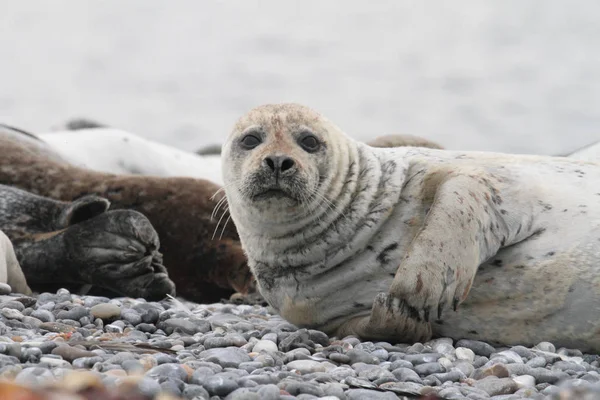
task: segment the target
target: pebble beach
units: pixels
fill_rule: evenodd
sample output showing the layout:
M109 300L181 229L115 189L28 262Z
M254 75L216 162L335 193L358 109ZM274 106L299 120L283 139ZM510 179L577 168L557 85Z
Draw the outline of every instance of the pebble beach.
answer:
M299 328L287 322L263 305L237 304L225 300L221 303L201 305L171 298L158 302L148 302L141 299L80 296L61 288L57 293L42 293L34 298L5 292L0 297L0 398L53 399L228 399L235 400L317 399L466 399L579 399L600 397L600 357L572 349L558 348L545 341L531 348L520 346L497 348L480 341L440 338L424 343L409 344L361 341L354 337L336 338L319 331Z

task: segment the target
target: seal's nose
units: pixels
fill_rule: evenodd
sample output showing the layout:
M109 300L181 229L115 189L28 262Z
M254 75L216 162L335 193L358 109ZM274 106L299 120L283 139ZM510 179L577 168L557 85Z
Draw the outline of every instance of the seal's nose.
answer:
M277 175L290 171L291 172L295 166L295 162L292 158L285 156L267 156L263 161L266 166L274 173Z

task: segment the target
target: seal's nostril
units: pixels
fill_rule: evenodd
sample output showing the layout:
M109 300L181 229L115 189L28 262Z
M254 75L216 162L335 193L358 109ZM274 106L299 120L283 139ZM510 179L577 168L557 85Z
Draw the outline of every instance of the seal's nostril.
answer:
M283 159L281 163L281 171L284 172L287 170L291 169L293 167L295 163L293 159L287 157Z
M295 164L295 162L293 159L286 156L268 156L262 161L267 165L271 171L276 173L276 174L285 172L293 168Z
M272 157L267 157L265 160L265 162L269 168L273 171L275 171L276 168L275 163Z

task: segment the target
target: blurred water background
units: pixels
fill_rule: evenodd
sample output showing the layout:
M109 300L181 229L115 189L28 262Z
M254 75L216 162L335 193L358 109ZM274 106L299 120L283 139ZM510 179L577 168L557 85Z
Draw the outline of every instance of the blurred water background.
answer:
M600 1L528 0L481 1L409 0L297 0L160 1L156 0L52 1L0 1L0 118L34 131L46 131L73 117L86 116L189 151L207 143L221 143L238 116L261 103L295 101L318 109L354 137L365 140L379 134L410 133L434 139L449 148L551 154L571 150L600 138Z

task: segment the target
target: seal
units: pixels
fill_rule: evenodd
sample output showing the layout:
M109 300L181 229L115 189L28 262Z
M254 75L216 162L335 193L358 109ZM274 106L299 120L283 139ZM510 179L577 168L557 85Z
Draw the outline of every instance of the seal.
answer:
M92 285L118 295L155 300L163 299L167 294L175 295L175 286L169 278L160 253L158 236L146 217L138 212L129 210L107 211L110 203L105 199L95 196L85 196L73 202L60 202L5 185L0 185L0 226L2 230L0 252L4 254L7 263L0 265L5 267L0 273L7 272L7 283L15 290L24 293L31 293L27 283L37 290L77 285Z
M123 130L101 126L88 128L84 126L76 129L41 133L37 136L45 142L64 159L74 165L102 172L117 174L133 174L168 177L189 177L208 180L222 185L220 168L221 163L219 154L210 154L200 155L163 144Z
M254 280L248 268L236 229L229 221L224 196L220 186L205 180L180 177L171 178L135 175L117 175L98 172L74 166L66 161L47 144L35 136L9 127L0 128L0 183L56 200L71 202L91 194L110 200L110 210L134 210L146 216L158 234L164 262L170 278L175 283L178 295L195 302L214 302L230 296L235 292L246 293L253 290Z
M31 295L32 291L27 284L26 279L16 257L13 246L11 242L4 232L0 230L0 282L8 284L13 292L22 293L22 294Z
M533 345L542 340L583 351L600 350L600 308L600 253L596 250L600 237L600 164L557 157L450 151L418 147L374 148L351 139L329 120L307 107L292 104L258 106L237 121L223 148L223 175L229 208L262 295L285 319L300 326L320 329L339 336L351 334L370 340L421 341L433 336L476 339L495 343Z

